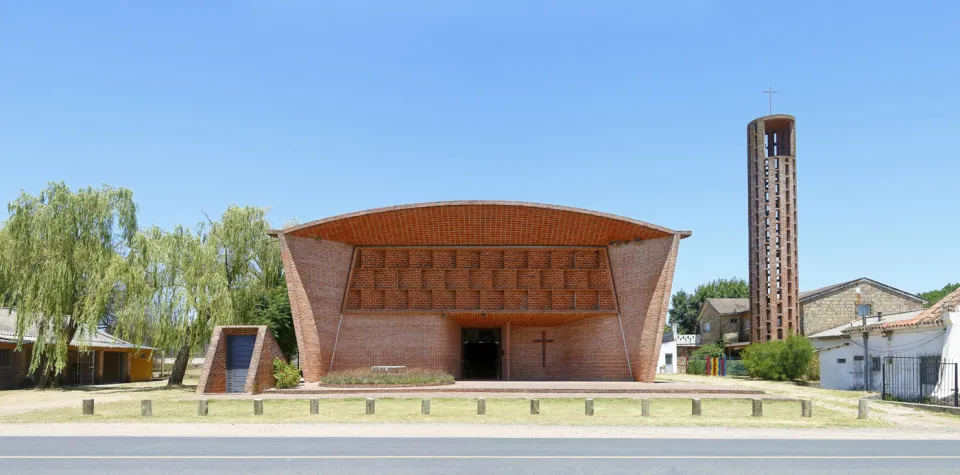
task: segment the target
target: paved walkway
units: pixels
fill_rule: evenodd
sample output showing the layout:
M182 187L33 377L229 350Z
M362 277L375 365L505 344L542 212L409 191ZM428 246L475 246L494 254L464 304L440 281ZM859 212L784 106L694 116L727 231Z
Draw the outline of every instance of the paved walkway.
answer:
M649 383L612 381L608 382L598 381L457 381L453 384L443 385L407 387L333 387L323 386L318 383L306 383L294 389L269 390L264 393L265 396L317 396L358 397L372 395L387 395L399 397L434 395L438 397L476 397L480 395L495 394L499 397L521 397L536 394L541 397L569 397L573 395L591 396L614 395L621 397L632 395L638 397L669 397L673 396L688 397L699 395L706 397L749 397L764 393L763 391L751 388L739 388L721 385L677 382L663 382Z

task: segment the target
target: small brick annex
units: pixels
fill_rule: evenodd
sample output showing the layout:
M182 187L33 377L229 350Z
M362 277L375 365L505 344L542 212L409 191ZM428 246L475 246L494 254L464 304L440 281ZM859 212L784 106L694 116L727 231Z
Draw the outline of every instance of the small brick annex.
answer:
M247 377L244 386L244 393L253 394L259 394L265 389L275 387L275 380L273 368L274 359L286 360L280 348L267 326L242 325L218 326L214 328L205 356L205 363L197 387L197 393L201 394L220 393L225 393L227 388L226 380L227 368L227 337L235 335L255 335L256 337Z
M459 379L463 376L466 330L495 329L499 351L497 378L511 380L618 380L653 381L680 240L690 235L689 231L677 231L618 216L574 208L528 203L488 201L457 201L396 206L338 216L270 232L280 241L303 374L306 382L317 382L326 372L380 365L394 365L447 371Z

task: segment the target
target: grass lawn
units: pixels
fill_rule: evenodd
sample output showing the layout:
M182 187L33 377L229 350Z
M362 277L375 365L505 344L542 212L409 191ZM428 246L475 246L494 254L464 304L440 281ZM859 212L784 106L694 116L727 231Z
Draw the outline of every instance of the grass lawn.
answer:
M850 415L814 406L814 418L800 418L800 404L796 401L764 401L764 418L752 418L750 400L704 399L702 403L703 416L691 416L691 403L689 399L652 399L651 404L652 417L642 417L640 400L624 399L595 399L595 416L584 416L584 400L578 398L540 399L540 415L530 415L528 399L486 399L487 416L476 416L476 399L431 399L431 416L420 415L421 399L377 399L376 404L377 415L365 415L364 399L320 399L320 415L310 415L308 400L264 399L264 416L254 416L252 400L210 400L209 415L204 417L197 416L197 402L162 398L153 401L153 417L141 417L139 400L97 403L95 416L81 416L79 397L74 407L0 416L0 423L59 423L82 422L170 423L177 422L208 423L419 423L425 422L511 424L634 426L698 426L822 428L833 427L878 427L889 425L877 419L861 421Z

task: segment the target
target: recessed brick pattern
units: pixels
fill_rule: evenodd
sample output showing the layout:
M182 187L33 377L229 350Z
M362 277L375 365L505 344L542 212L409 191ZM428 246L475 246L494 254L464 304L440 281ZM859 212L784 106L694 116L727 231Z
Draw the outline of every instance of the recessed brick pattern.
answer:
M358 247L356 251L343 310L347 313L372 310L392 311L401 310L432 310L441 312L462 310L495 311L505 310L558 311L594 311L608 313L617 311L613 298L600 298L601 293L610 294L612 290L606 248L405 248Z

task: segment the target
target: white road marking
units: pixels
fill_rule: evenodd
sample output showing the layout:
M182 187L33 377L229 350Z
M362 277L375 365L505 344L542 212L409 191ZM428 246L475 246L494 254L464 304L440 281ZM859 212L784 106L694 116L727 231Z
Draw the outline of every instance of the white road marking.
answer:
M950 460L960 459L960 455L856 455L852 456L758 455L738 455L694 456L680 455L676 456L664 455L608 455L562 455L558 456L544 455L335 455L161 455L138 456L134 455L0 455L0 460L24 460L28 459L43 460L86 460L90 459L123 460L226 460L297 459L314 460L335 459L355 459L359 460L376 459L530 459L625 460L771 460L791 459L790 460Z

